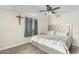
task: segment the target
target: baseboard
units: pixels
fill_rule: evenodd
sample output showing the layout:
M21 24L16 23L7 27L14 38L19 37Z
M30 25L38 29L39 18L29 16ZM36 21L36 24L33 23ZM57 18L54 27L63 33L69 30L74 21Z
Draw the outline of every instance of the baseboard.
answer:
M79 47L79 44L72 44L72 46L74 46Z
M4 47L6 48L1 48L0 50L3 50L8 49L14 47L21 45L28 43L30 43L30 41L28 41L24 42L18 43L12 46Z

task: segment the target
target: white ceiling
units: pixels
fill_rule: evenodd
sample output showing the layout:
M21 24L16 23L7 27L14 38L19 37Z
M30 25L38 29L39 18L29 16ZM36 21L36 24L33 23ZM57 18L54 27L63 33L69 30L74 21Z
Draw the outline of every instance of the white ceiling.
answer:
M39 14L44 14L38 11L40 10L46 10L46 6L44 5L3 5L5 6L1 5L0 4L0 8L7 9L15 9L19 8L25 11L32 13ZM78 11L79 9L79 5L52 5L53 8L59 6L60 8L60 9L55 11L56 13L61 14L72 12L74 11Z

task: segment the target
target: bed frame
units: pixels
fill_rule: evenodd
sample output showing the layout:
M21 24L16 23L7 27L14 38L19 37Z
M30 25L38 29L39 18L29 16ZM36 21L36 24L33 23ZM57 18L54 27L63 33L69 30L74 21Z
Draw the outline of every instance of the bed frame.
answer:
M32 44L36 47L50 54L53 54L51 53L56 54L65 54L53 48L50 48L46 46L40 44L40 43L33 41L32 40ZM72 40L72 25L70 24L55 24L51 26L55 27L51 29L53 30L66 31L68 31L69 35L69 37L70 35ZM70 47L72 44L71 42Z

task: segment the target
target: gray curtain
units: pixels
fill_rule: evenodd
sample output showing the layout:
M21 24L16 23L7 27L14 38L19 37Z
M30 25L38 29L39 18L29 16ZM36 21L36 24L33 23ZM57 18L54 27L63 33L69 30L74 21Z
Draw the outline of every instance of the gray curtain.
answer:
M24 37L32 36L32 18L26 17L25 20L25 30Z
M34 29L35 27L34 31L34 35L37 35L38 33L38 20L35 19L34 22Z
M37 35L38 33L38 20L30 18L31 17L25 17L25 28L24 37L28 37L33 35Z

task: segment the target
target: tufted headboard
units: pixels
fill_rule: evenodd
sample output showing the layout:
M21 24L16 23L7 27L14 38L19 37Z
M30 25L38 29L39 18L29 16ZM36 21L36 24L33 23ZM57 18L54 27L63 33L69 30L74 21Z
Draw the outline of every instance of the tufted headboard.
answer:
M69 35L72 36L72 24L52 24L54 25L50 25L50 31L54 30L57 31L64 32L68 32Z

